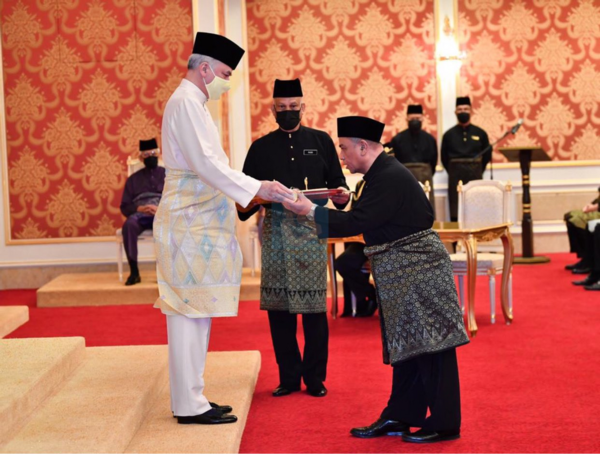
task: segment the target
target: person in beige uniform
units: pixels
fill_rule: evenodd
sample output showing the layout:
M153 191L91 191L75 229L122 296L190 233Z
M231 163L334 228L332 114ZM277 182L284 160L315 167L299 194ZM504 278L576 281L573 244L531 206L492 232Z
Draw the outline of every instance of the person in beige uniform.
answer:
M206 107L206 101L218 99L230 86L229 78L245 51L224 36L197 32L186 76L167 102L162 123L162 142L163 158L167 173L163 195L154 220L154 228L159 296L155 304L167 317L172 412L180 424L213 424L232 423L237 420L230 406L210 403L204 394L204 370L212 317L237 316L242 263L241 252L235 236L235 202L246 207L254 197L275 202L294 197L291 191L278 182L257 180L231 168L220 142L220 135Z

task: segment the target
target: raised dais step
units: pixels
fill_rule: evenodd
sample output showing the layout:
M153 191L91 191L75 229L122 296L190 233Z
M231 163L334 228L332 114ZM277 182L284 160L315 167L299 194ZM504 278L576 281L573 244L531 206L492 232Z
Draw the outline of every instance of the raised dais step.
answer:
M56 389L62 386L64 382L82 362L86 352L84 339L80 337L71 338L17 339L0 339L0 448L27 422L27 420Z
M127 453L158 453L162 452L177 453L238 453L261 364L260 351L241 351L239 352L208 352L205 374L205 394L210 401L233 406L233 412L238 418L237 423L220 425L179 425L171 415L170 404L169 386L165 386L160 396L137 433L127 448Z
M151 271L146 272L142 271L141 275L142 283L126 287L123 282L119 281L117 272L68 274L61 275L37 290L37 307L92 306L134 304L154 304L158 296L158 289L156 277L156 273Z
M29 320L29 308L26 306L5 306L0 308L0 338L2 338L15 330Z
M30 419L23 429L3 448L2 452L78 452L82 453L97 452L123 452L128 445L168 380L167 346L135 346L131 347L95 347L86 349L86 359L60 391L50 398Z

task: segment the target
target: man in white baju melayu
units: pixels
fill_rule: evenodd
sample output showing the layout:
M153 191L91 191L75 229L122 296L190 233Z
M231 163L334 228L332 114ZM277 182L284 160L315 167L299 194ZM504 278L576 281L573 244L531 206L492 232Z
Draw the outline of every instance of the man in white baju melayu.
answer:
M180 424L212 424L231 423L237 421L230 406L211 403L204 395L204 368L210 333L211 317L237 316L242 262L242 257L235 235L235 201L244 207L255 197L276 202L294 198L293 192L277 182L259 181L229 167L228 159L221 146L219 133L205 105L208 100L216 100L229 89L229 78L245 51L226 38L215 34L197 33L186 76L167 102L162 122L162 141L163 159L167 172L163 196L154 220L154 235L157 258L157 277L160 296L155 305L167 316L169 352L169 367L172 411Z

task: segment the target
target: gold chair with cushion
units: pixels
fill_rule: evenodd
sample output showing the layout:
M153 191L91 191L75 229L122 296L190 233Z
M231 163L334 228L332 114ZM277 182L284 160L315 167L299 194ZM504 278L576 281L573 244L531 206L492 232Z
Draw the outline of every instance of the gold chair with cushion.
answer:
M463 185L459 181L458 190L458 220L462 228L475 228L506 223L510 222L510 203L512 186L510 182L505 184L497 181L475 180ZM489 277L490 304L491 314L491 323L495 323L495 275L503 273L503 263L504 257L501 246L497 246L492 242L478 247L477 260L477 275L485 275ZM458 276L459 292L459 299L464 312L464 286L463 279L466 274L467 268L466 253L460 251L450 255L452 261L454 274ZM509 308L511 315L513 306L512 295L512 272L509 278L509 288L508 292Z

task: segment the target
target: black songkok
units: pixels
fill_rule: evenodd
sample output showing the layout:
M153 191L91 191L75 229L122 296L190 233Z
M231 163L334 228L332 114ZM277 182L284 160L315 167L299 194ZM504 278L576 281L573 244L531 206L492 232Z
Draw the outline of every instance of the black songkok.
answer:
M303 97L302 87L299 78L292 80L282 80L276 79L274 85L273 94L273 98L290 98Z
M197 32L193 48L193 53L211 57L225 64L231 68L235 69L245 52L244 50L232 41L227 38L217 34L201 32Z
M385 127L385 124L367 117L357 116L349 116L345 117L337 118L338 137L357 138L379 143Z
M423 109L421 105L419 104L414 104L412 105L408 105L407 108L407 115L414 114L423 114Z
M457 97L456 100L456 107L460 106L461 105L467 105L471 106L471 102L470 97L466 96L464 97Z
M140 140L139 143L139 150L140 152L157 149L158 147L157 142L155 138L151 138L153 139L145 140Z

